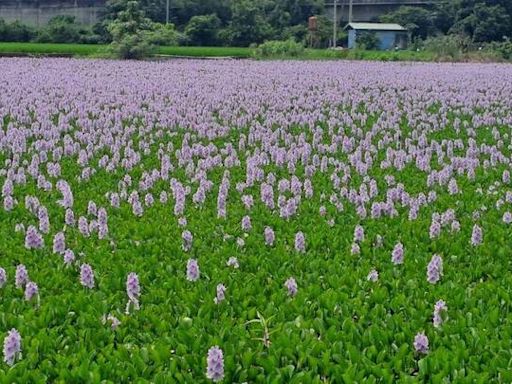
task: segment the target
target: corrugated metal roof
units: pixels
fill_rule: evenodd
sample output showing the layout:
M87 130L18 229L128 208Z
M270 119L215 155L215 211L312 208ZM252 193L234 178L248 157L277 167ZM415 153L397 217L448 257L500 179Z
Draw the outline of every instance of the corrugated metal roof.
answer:
M348 29L349 28L357 30L363 30L384 31L406 31L406 28L398 24L388 23L357 23L351 22L353 23L348 23L344 29Z

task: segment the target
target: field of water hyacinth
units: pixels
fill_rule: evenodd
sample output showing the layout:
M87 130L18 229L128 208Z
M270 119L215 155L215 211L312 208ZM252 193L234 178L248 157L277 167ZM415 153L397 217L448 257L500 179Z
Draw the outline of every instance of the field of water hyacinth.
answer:
M214 61L130 62L51 59L0 59L0 339L3 343L0 382L37 383L377 383L512 383L512 65Z

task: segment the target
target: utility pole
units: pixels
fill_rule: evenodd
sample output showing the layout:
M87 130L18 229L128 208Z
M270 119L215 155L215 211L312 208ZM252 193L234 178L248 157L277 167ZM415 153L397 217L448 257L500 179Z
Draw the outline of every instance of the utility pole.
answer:
M170 0L166 0L166 24L169 24L169 16Z
M337 44L337 0L334 0L333 3L334 8L333 9L333 48L336 48Z
M349 11L348 22L351 23L352 21L353 2L353 0L350 0L349 3Z

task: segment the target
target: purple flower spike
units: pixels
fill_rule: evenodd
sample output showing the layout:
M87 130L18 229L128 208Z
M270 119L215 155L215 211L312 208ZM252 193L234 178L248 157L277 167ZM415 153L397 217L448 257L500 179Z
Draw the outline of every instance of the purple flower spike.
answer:
M1 288L6 284L7 280L7 275L5 269L0 267L0 288Z
M304 253L305 251L305 237L303 233L302 232L298 232L295 237L295 250L300 253Z
M377 271L374 269L372 269L367 276L367 280L373 282L379 281L378 280L379 276L378 271Z
M429 341L426 335L422 332L423 333L418 333L415 337L414 342L413 344L416 352L423 354L427 354L429 350Z
M9 366L13 365L17 359L21 359L21 337L18 331L13 328L8 333L4 340L4 349L3 347L4 360Z
M214 382L218 382L223 380L224 376L224 365L223 352L218 346L214 346L209 349L207 359L207 371L206 375L208 379L212 380Z
M94 273L90 265L88 264L82 264L80 268L80 283L85 287L90 289L94 288L95 283L94 282Z
M396 265L403 264L404 258L404 251L403 244L400 242L396 244L392 252L392 263Z
M30 225L27 229L25 239L25 247L28 249L39 249L44 247L44 241L41 235L34 226Z
M75 260L75 256L74 252L70 249L66 249L68 250L65 250L63 258L64 259L64 263L69 266Z
M298 290L297 284L294 278L293 277L289 277L284 284L285 287L287 288L289 296L293 297L297 294Z
M32 282L28 282L26 285L25 290L25 300L28 301L32 300L33 298L38 296L38 287L36 283Z
M15 276L15 284L16 288L23 288L25 285L29 280L28 273L25 266L23 264L19 264L16 269Z
M182 232L182 241L183 239L182 249L186 252L190 251L192 247L193 237L192 233L188 230L186 230Z
M438 300L440 301L437 301L434 307L433 322L434 327L438 328L442 325L443 319L442 314L441 316L442 311L447 311L447 307L445 302L442 300Z
M126 313L129 314L130 306L133 306L135 310L139 310L140 306L139 302L140 292L140 288L139 279L137 274L133 272L128 274L126 284L126 291L129 299L127 305L126 309Z
M230 257L227 262L226 265L232 267L236 269L239 268L239 263L236 257Z
M214 299L214 303L217 304L218 304L225 299L225 297L226 287L222 284L218 284L216 288L216 296Z
M200 273L198 263L196 259L189 259L187 263L187 280L190 281L196 281L200 278Z
M432 284L433 284L437 283L440 279L443 273L443 262L442 258L438 255L433 255L433 256L427 267L427 281Z
M61 254L64 253L65 249L65 236L63 232L59 232L54 236L53 241L53 253Z
M482 229L476 223L473 227L471 240L471 244L474 246L476 246L482 243L483 233Z
M271 246L273 245L275 240L275 236L274 232L272 228L267 226L266 228L265 226L264 233L265 241L266 245Z

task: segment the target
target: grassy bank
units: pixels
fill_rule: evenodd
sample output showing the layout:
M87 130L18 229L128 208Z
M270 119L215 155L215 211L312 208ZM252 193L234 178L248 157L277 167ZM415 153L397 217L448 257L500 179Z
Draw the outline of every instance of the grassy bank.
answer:
M76 56L88 56L100 54L103 51L105 51L106 46L100 45L78 44L64 44L42 43L21 43L17 42L13 43L3 42L0 45L0 54L6 55L13 54L38 55L53 55Z
M477 52L466 54L456 59L451 57L443 58L431 52L425 51L382 51L348 50L306 49L300 56L292 57L284 57L261 58L262 59L329 60L341 59L350 60L393 61L481 61L494 61L492 56ZM27 43L0 43L0 56L49 56L82 57L107 57L107 45L67 44ZM206 47L171 46L167 47L159 47L157 54L165 56L188 57L220 57L249 58L254 57L254 50L250 48L228 47Z
M107 50L107 45L69 44L23 43L0 43L0 54L5 55L51 55L74 56L82 57L87 56L100 56L106 54ZM178 56L201 57L228 57L247 58L251 56L252 52L251 48L221 47L160 47L157 52L159 55Z

